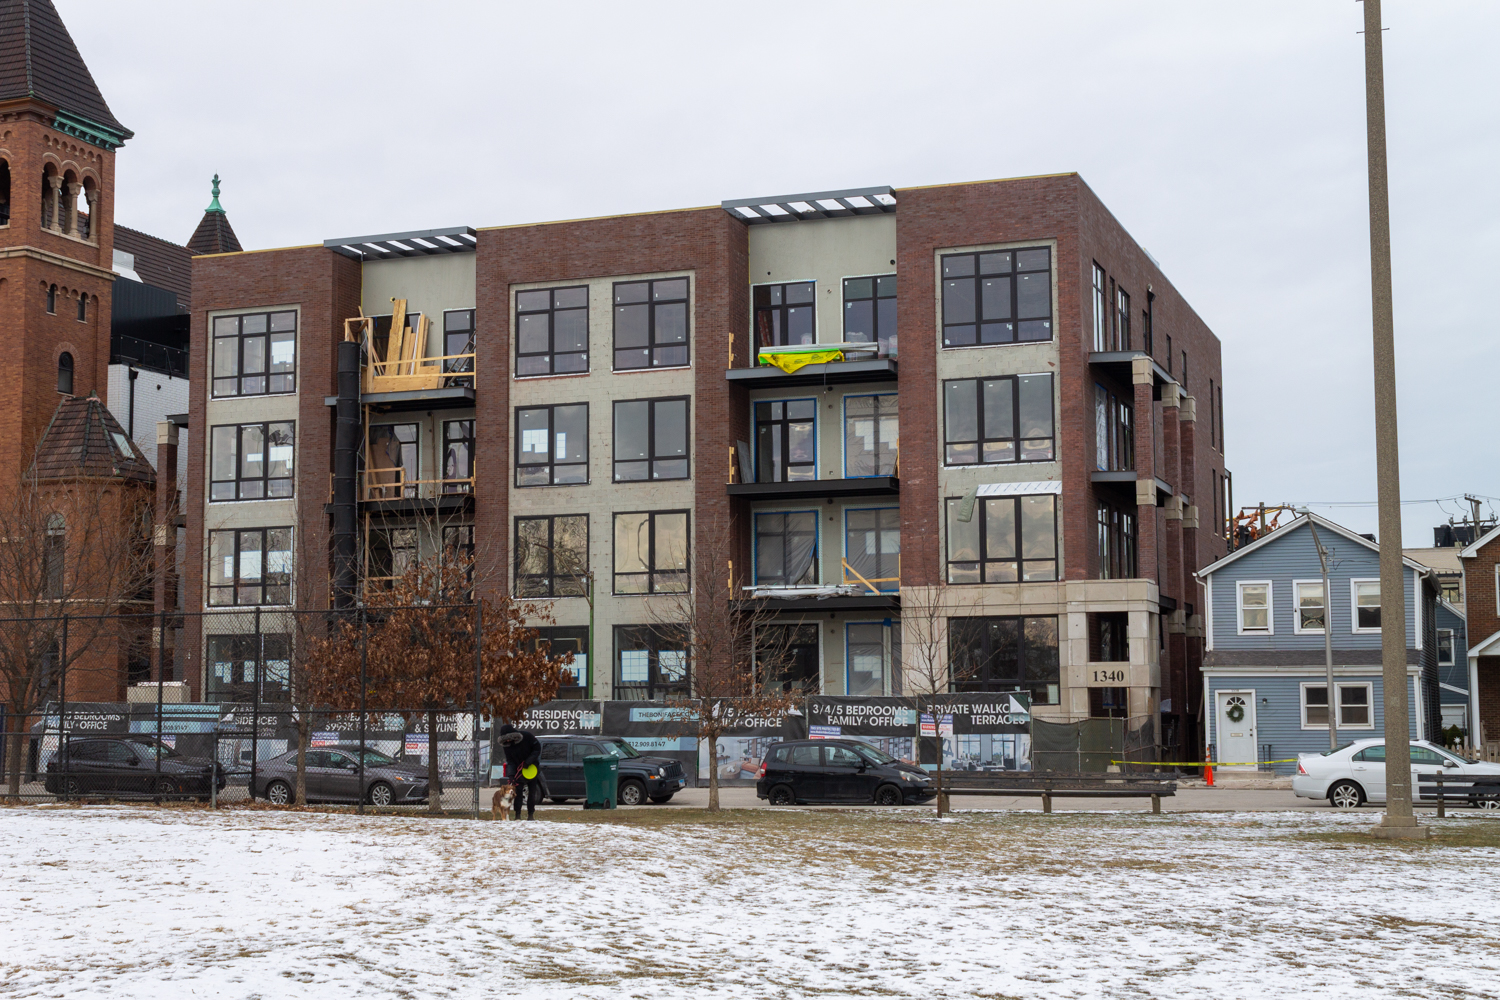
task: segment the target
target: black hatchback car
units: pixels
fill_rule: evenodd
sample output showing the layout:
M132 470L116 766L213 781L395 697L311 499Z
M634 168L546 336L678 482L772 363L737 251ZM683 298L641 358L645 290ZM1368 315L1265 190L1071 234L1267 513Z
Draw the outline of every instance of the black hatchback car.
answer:
M182 755L168 746L143 739L90 739L72 739L48 762L45 787L52 794L74 796L103 794L111 796L209 797L214 784L222 790L226 783L225 771L210 759ZM160 767L154 757L160 753Z
M771 747L757 775L756 796L777 805L819 802L872 803L891 806L928 800L935 796L932 778L922 769L903 762L873 746L852 740L819 739L782 742Z
M540 774L544 795L557 804L585 796L583 758L592 755L611 755L617 758L618 777L617 802L622 805L640 805L647 801L664 804L687 783L681 762L670 758L642 755L622 739L609 737L541 736Z

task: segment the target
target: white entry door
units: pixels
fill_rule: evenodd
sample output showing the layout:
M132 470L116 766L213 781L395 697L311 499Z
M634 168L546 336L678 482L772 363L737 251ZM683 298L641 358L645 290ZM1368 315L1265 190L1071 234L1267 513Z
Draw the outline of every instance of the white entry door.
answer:
M1216 759L1225 762L1226 769L1256 770L1258 757L1256 738L1255 695L1253 691L1217 692L1218 709L1216 722L1217 746Z

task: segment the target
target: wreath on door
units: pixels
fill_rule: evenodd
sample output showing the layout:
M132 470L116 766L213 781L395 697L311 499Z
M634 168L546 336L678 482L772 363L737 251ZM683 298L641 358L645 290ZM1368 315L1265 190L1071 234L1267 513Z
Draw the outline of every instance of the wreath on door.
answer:
M1237 723L1242 721L1245 716L1245 702L1243 698L1239 697L1232 697L1228 702L1228 707L1226 713L1226 717L1232 722Z

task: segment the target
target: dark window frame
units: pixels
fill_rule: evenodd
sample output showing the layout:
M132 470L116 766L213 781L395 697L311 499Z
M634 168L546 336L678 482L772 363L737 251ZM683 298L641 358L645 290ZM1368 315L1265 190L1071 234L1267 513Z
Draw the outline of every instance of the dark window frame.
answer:
M47 290L46 295L46 313L56 315L56 305L58 286L52 283Z
M577 644L575 649L556 649L557 654L570 651L575 654L572 664L563 670L572 672L573 684L565 682L559 686L557 698L561 700L577 700L587 698L593 681L590 671L592 665L589 644L589 628L585 626L539 626L535 628L536 635L530 645L534 650L544 643L548 644L548 653L552 653L554 644L571 642ZM566 752L567 744L561 744Z
M1132 351L1130 314L1131 302L1130 296L1121 286L1115 289L1116 311L1115 350L1122 351Z
M752 579L755 586L815 586L820 576L819 556L821 527L819 510L814 509L794 510L757 510L752 515ZM768 517L789 518L793 515L809 515L812 519L812 556L809 568L812 580L787 582L784 571L780 581L766 581L761 579L760 557L761 549L760 542L762 537L781 537L782 567L788 566L787 551L788 539L807 534L802 531L792 532L790 523L784 520L782 532L762 533L760 519Z
M965 679L950 673L950 689L956 692L975 691L979 692L1030 691L1033 704L1060 704L1061 675L1059 650L1063 637L1060 630L1059 616L1029 615L1025 616L969 616L948 618L950 667L967 661L967 647L960 648L959 643L968 638L965 629L978 630L980 640L977 655L981 676ZM1003 675L991 669L997 652L992 646L993 633L987 625L991 622L1016 622L1015 673ZM1052 642L1048 658L1048 646L1041 644L1040 660L1051 660L1038 664L1042 669L1032 676L1031 652L1032 644L1028 642L1028 623L1050 621Z
M209 430L210 502L234 502L252 500L292 499L296 495L296 471L297 421L293 420L214 425ZM287 427L292 451L289 473L286 477L271 477L269 473L272 462L269 455L271 431L273 427ZM245 430L251 428L261 429L264 450L261 464L263 472L259 477L242 476L243 439ZM235 474L233 479L213 479L214 460L217 456L217 432L227 428L234 428L234 458ZM260 495L244 496L243 483L262 483ZM216 488L233 484L234 496L213 496ZM271 483L287 483L285 493L271 493Z
M72 395L75 383L75 361L71 352L63 351L58 358L57 392L66 395Z
M881 319L881 302L890 301L893 309L898 301L897 275L892 272L879 274L850 276L842 279L843 307L843 340L847 343L867 343L863 340L855 341L850 339L849 320L851 302L870 302L873 339L867 342L877 347L877 357L898 357L898 344L897 334L898 314L893 311L887 316L892 329L887 332ZM855 295L851 297L850 283L870 281L871 294L867 296Z
M817 432L818 400L814 397L758 400L752 403L752 417L756 482L789 482L812 481L818 479L818 443ZM791 440L793 425L811 424L812 457L810 461L794 463L790 462ZM790 417L789 405L793 403L811 403L812 417ZM772 441L769 453L763 448L762 427L768 427L777 440ZM774 408L780 405L782 416L761 417L762 407ZM771 478L762 478L763 462L771 465ZM793 478L790 473L798 469L799 475ZM780 463L776 462L779 449Z
M517 488L565 485L587 485L590 480L588 448L589 403L583 402L519 406L515 408L515 484ZM583 446L583 456L581 460L558 461L556 455L556 413L557 409L581 407L583 411L584 432L582 436ZM546 411L547 415L546 462L522 462L522 413ZM546 469L548 481L544 483L526 483L522 481L522 471ZM582 469L583 479L559 481L557 472L561 468Z
M660 397L647 397L612 401L611 407L612 429L612 481L616 483L673 481L692 479L692 397L687 395ZM644 459L637 458L623 459L618 458L619 436L618 409L622 404L649 403L647 432L648 454ZM667 402L684 402L684 453L680 456L658 456L655 452L657 437L656 431L658 405ZM648 475L644 478L620 478L619 467L623 464L634 464L642 462L646 463ZM657 462L683 462L684 472L682 476L656 476Z
M78 322L87 322L87 305L89 297L87 293L81 293L78 299L77 306L77 316L76 318Z
M1008 496L976 497L971 523L977 523L976 559L954 559L952 521L962 497L945 497L944 512L945 538L944 554L945 580L951 586L968 586L999 583L1054 582L1059 581L1061 568L1058 552L1059 512L1058 494L1045 493ZM1050 558L1026 557L1024 546L1024 500L1034 500L1042 497L1051 499L1052 527L1052 554ZM990 504L1012 503L1014 556L1008 558L988 557L988 509ZM1014 579L989 579L988 567L992 565L1015 564ZM1027 577L1027 564L1051 564L1051 577ZM956 580L954 566L974 566L976 580Z
M1096 501L1096 546L1099 563L1099 579L1130 579L1138 576L1138 516L1131 510L1103 501Z
M850 393L843 396L843 472L845 478L872 478L897 475L899 463L899 398L897 393ZM876 399L875 412L869 415L859 414L854 419L871 419L874 423L875 447L873 454L877 471L869 473L850 474L850 421L849 402L857 399ZM896 440L890 443L892 455L890 471L883 471L878 463L882 444L886 444L881 434L881 428L885 417L889 415L881 412L884 405L883 400L888 400L895 406L894 415L896 419Z
M585 284L518 290L515 294L515 373L516 379L544 377L555 375L587 374L590 370L590 326L591 288ZM558 353L557 348L557 313L581 312L583 316L584 345L582 351L571 350ZM547 345L545 351L522 351L522 317L544 316L547 324ZM548 293L548 308L521 308L521 296ZM583 291L584 301L582 305L558 305L559 293ZM522 371L528 360L546 359L546 371ZM566 358L579 357L582 367L558 367L558 356Z
M898 550L893 554L880 551L879 542L874 557L878 567L872 574L864 574L865 578L882 593L898 593L900 589L901 554L899 536L901 525L899 506L882 505L874 507L845 507L843 513L842 538L842 559L852 568L855 562L850 556L850 515L873 512L879 514L891 511L897 511ZM859 584L859 577L852 577L853 569L845 569L841 566L840 578L843 583ZM888 571L878 568L893 555L895 559L895 577L887 576ZM880 523L883 518L877 517L874 529L879 534L884 530Z
M213 316L209 321L210 356L209 361L209 385L211 398L238 398L250 396L283 395L296 393L297 388L300 318L297 309L280 309ZM290 371L273 371L272 337L290 334L292 357ZM245 367L245 341L258 338L265 340L264 366L256 372L246 372ZM233 374L218 375L218 359L221 346L233 341ZM263 316L266 328L262 331L245 333L245 320ZM287 329L273 329L273 318L291 316L291 327ZM234 321L234 333L220 333L220 323ZM246 380L261 379L264 387L245 389ZM221 383L233 381L233 391L221 391Z
M817 282L813 279L759 283L751 286L752 320L756 349L774 347L812 345L818 343L818 313ZM790 338L789 325L791 310L805 308L810 312L811 327L807 334L809 339L793 343ZM801 286L811 286L811 297L805 302L788 302L787 289Z
M948 467L1031 463L1057 461L1057 418L1056 381L1052 373L1024 374L944 380L942 400L944 434L943 464ZM1021 388L1023 379L1046 379L1048 388L1050 433L1048 437L1022 437ZM976 441L954 440L949 434L949 387L963 383L974 383ZM987 437L984 397L984 383L1010 382L1012 437ZM986 445L1002 446L1007 442L1011 442L1013 458L988 461L984 460ZM1023 457L1022 441L1048 441L1047 457ZM953 461L951 448L974 445L975 461Z
M615 700L657 700L658 696L689 695L692 689L692 665L689 642L677 630L669 626L643 625L615 625L613 631L613 696ZM623 653L640 651L647 652L647 675L645 680L626 682L623 678ZM663 652L681 653L682 678L677 680L664 680L661 670L660 659Z
M367 427L366 486L362 499L396 499L400 497L412 498L417 495L418 487L414 484L421 480L421 423L416 421L373 423ZM377 439L386 435L399 446L401 454L399 465L372 467L367 463L373 458ZM377 483L368 478L375 472L392 472L402 470L403 476L399 490L396 483ZM403 475L407 470L406 451L411 448L410 470L415 474L410 480ZM408 441L401 438L402 429L408 430L412 439Z
M205 701L216 703L253 700L258 689L261 702L286 702L289 697L289 664L292 648L291 633L215 633L205 636ZM227 663L228 679L220 678L217 667L221 663ZM273 672L272 663L287 664Z
M1052 342L1055 337L1055 310L1052 298L1053 248L1046 245L941 254L939 263L941 299L941 349L998 346L1011 344ZM1021 276L1045 274L1047 316L1019 316ZM984 313L984 278L1010 278L1008 315L989 317ZM973 320L948 320L948 295L950 286L967 280L972 281ZM1045 269L1019 267L1021 254L1045 252L1047 261ZM1010 257L1009 270L984 270L984 258ZM1009 338L987 340L986 325L1001 327L1009 325ZM949 331L964 327L972 328L974 339L968 342L951 340ZM1033 323L1044 324L1046 337L1022 336L1022 326ZM950 273L950 266L956 269L962 266L948 262L973 258L972 274Z
M590 519L587 513L516 516L513 520L514 587L517 597L552 599L587 596L588 588L586 575L590 567ZM559 573L557 566L557 522L563 519L581 519L584 571L576 574ZM545 553L547 567L544 573L523 573L523 558L522 525L529 522L545 522L547 534ZM577 584L570 586L559 586L559 581L574 580ZM541 582L542 586L528 585Z
M640 371L690 367L692 360L693 318L692 278L688 274L662 278L640 279L613 282L611 290L611 337L612 351L611 362L613 371ZM647 342L644 348L637 347L621 348L618 343L618 324L619 310L623 307L644 304L648 307ZM659 307L683 304L685 320L684 339L680 341L658 340L659 327L657 313ZM645 303L619 302L619 290L622 286L647 284L647 295ZM683 298L656 299L656 284L683 281L685 290ZM648 364L620 366L619 357L621 350L646 350ZM683 360L669 364L658 364L657 352L680 348L683 352Z
M476 420L472 417L442 421L442 493L466 493L473 492L475 474ZM451 450L454 445L466 445L467 476L450 475L450 457L456 457ZM452 436L449 427L460 427L460 436ZM466 426L467 434L462 433ZM453 472L461 471L454 467Z
M443 355L448 359L443 362L443 373L474 373L477 365L477 310L472 308L442 310L442 326ZM473 381L471 377L445 380L446 386L459 385L472 387ZM450 328L450 317L465 316L468 324ZM472 358L455 358L451 355L474 354ZM455 338L465 338L461 343ZM461 349L455 350L455 345Z
M211 566L207 575L208 607L291 606L293 567L292 563L293 525L258 528L239 529L229 528L210 531L205 551ZM212 563L215 558L214 544L215 536L231 535L233 559L233 571L227 584L214 584ZM244 550L241 544L241 536L260 535L261 574L259 583L243 582L241 559ZM287 561L286 568L276 576L284 578L284 582L271 583L273 571L270 566L271 532L286 532L286 546L285 551ZM241 600L241 590L257 589L261 592L257 600ZM285 600L271 600L269 594L270 590L285 588ZM216 600L216 592L226 592L231 600Z
M1094 396L1094 422L1095 468L1099 471L1134 471L1135 444L1134 439L1133 400L1128 400L1101 383L1096 382Z
M659 594L690 593L692 586L692 513L690 509L616 511L611 514L611 594L618 596L647 596ZM623 572L619 571L619 559L617 525L619 518L646 515L648 536L646 571ZM658 569L657 546L657 518L666 515L682 515L684 519L683 569ZM646 576L646 590L620 590L621 576L630 577ZM680 578L682 585L681 590L658 586L658 576L669 578Z

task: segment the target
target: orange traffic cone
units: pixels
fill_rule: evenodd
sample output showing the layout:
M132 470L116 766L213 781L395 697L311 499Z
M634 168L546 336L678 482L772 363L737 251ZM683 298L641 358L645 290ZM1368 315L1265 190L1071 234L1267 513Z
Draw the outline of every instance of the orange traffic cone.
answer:
M1213 769L1211 764L1207 764L1204 771L1207 785L1209 787L1213 787L1214 785Z

